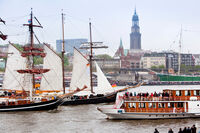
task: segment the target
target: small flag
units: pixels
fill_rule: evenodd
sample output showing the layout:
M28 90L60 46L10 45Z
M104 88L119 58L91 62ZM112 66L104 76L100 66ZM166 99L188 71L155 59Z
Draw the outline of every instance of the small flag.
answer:
M28 23L30 24L31 23L31 19L28 19Z
M87 67L91 65L89 64L88 62Z
M117 87L117 85L115 84L113 84L112 87Z

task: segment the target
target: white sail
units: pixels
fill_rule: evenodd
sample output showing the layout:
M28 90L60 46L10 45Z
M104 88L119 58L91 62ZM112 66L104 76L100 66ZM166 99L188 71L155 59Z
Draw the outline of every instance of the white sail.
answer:
M7 61L6 68L4 76L3 85L3 89L20 90L24 89L25 91L29 91L32 86L32 82L30 82L32 79L32 75L30 74L21 74L17 72L17 70L24 69L26 69L27 65L27 58L21 56L21 52L14 46L11 44L10 43L8 50L8 56Z
M57 55L54 51L45 44L44 47L44 51L46 54L46 55L43 61L43 68L45 69L49 69L51 70L47 72L42 75L41 83L40 88L42 90L57 90L61 91L63 89L62 66L62 61L61 57Z
M104 94L114 92L114 90L107 79L102 71L98 65L96 61L95 62L95 63L97 71L97 87L95 91L96 94Z
M73 66L72 76L71 80L70 87L69 91L72 91L78 89L76 88L82 89L85 85L87 88L83 91L86 91L91 90L90 83L90 82L89 63L88 61L78 50L74 48Z

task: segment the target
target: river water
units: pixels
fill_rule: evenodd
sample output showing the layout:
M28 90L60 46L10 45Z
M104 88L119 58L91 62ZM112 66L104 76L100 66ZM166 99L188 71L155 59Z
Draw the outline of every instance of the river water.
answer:
M173 129L174 133L177 133L179 128L182 128L186 126L191 126L195 124L199 130L200 128L200 118L194 119L182 119L150 120L110 120L106 119L106 115L103 114L96 109L97 107L105 105L103 104L93 104L89 105L67 106L60 106L57 111L45 111L23 112L8 112L0 113L0 133L80 133L78 132L85 133L153 133L156 127L160 133L167 133L169 128ZM143 87L139 89L135 89L135 91L148 91ZM153 86L151 91L155 91ZM195 86L195 88L199 88L200 86ZM155 89L158 91L162 90L161 89ZM191 86L188 88L192 88Z

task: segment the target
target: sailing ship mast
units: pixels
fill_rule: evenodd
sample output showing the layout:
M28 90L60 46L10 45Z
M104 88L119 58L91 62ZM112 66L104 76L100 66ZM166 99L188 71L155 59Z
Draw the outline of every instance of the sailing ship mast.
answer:
M28 26L29 27L30 37L30 45L25 47L23 47L23 51L21 55L21 56L26 58L28 59L28 63L27 65L29 66L25 69L19 70L16 71L19 72L21 74L25 74L27 73L32 75L32 88L30 88L30 100L32 100L32 92L35 86L35 74L40 74L45 73L49 71L49 69L39 69L35 68L34 63L34 57L37 56L41 56L43 59L46 55L47 54L43 53L43 49L39 48L35 48L34 45L34 34L33 27L36 27L43 28L37 19L35 17L36 21L40 24L38 25L34 25L33 22L33 16L32 9L31 7L31 12L29 22L28 20L29 24L24 24L24 26Z
M180 37L179 44L179 48L178 61L178 75L180 75L181 63L181 51L182 37L182 25L181 28Z
M86 42L81 45L80 49L90 49L89 61L90 65L90 81L91 93L94 93L93 85L92 72L92 68L93 64L92 66L93 58L93 48L108 48L108 46L106 46L102 45L102 42L92 42L92 35L91 22L89 22L89 26L90 38L90 42ZM89 48L88 46L89 43Z
M64 33L64 15L62 12L62 34L63 38L62 49L62 70L63 84L63 94L65 94L65 82L64 75L65 77L64 72L64 58L65 50L65 46Z
M92 62L93 54L92 50L93 52L92 45L93 47L92 39L92 35L91 26L91 22L89 22L89 26L90 36L90 54L89 58L90 66L90 81L91 89L91 93L94 93L93 88L93 84L92 71Z

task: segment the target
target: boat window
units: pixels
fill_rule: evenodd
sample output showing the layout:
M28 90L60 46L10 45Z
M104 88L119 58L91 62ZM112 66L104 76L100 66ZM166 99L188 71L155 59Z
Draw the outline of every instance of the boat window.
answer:
M134 104L130 103L129 104L129 108L132 108L132 105Z
M162 103L158 103L158 108L162 108Z
M200 90L195 90L194 93L195 97L196 96L200 96ZM197 95L195 95L195 94L196 94Z
M191 95L190 90L185 90L185 96L190 96Z
M151 103L153 104L153 108L156 108L156 103Z
M146 108L146 103L143 103L143 106L141 107Z
M150 108L154 107L152 105L152 103L148 103L148 107Z
M181 102L179 102L177 106L178 108L182 108L183 107L183 103Z
M174 103L170 103L170 107L173 108L174 107Z
M133 103L132 109L133 108L137 107L136 106L136 103Z
M177 90L176 92L176 96L181 96L181 90Z
M139 103L139 108L145 108L146 106L146 104L144 103Z
M192 91L194 92L194 96L198 95L197 94L197 90Z
M162 107L165 108L165 103L162 103Z
M168 103L168 108L172 107L170 105L172 104Z
M142 105L140 104L142 103L139 103L139 107L140 109Z

